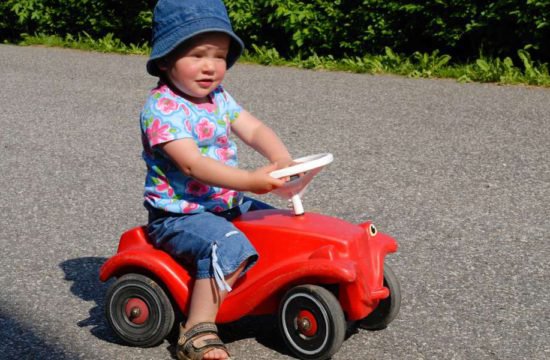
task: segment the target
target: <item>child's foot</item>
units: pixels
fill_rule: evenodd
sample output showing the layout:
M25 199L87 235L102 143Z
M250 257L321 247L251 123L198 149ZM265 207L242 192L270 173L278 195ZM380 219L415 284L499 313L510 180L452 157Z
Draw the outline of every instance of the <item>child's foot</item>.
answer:
M228 353L224 350L220 348L213 348L204 354L202 359L204 360L208 359L209 360L225 360L229 359ZM204 340L214 339L219 340L217 336L206 335L203 337L199 337L193 342L193 346L199 348L204 345Z
M217 334L217 326L213 323L204 323L200 323L186 330L181 324L180 327L180 336L177 345L176 353L179 360L225 360L230 359L229 354L224 344L219 338Z

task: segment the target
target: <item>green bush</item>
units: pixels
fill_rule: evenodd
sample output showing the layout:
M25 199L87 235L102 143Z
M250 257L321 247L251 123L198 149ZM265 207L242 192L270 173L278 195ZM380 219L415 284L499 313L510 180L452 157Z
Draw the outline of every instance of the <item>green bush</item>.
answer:
M366 54L383 54L388 47L400 54L412 55L417 52L430 54L437 50L457 60L477 59L481 55L491 58L510 57L519 62L518 50L527 49L534 61L550 62L550 0L426 0L422 1L402 0L225 0L234 28L245 41L249 49L273 49L280 57L309 59L313 56L362 57ZM4 0L0 5L0 40L15 40L21 33L66 36L84 34L99 40L110 34L125 43L142 44L150 40L151 12L157 0Z
M12 17L11 24L1 24L15 27L24 33L40 33L61 35L86 33L95 38L101 38L111 33L124 42L141 42L149 40L152 15L151 9L157 1L141 0L127 1L121 0L6 0L0 9L2 17L7 13ZM13 25L14 14L17 20Z
M23 32L23 27L18 23L16 14L11 10L11 5L7 2L0 2L0 41L12 40L18 38L19 34Z
M261 46L274 47L284 56L302 55L306 57L314 53L339 57L346 56L360 56L366 53L383 53L385 48L389 47L401 53L411 54L416 51L431 52L438 50L459 59L476 58L482 53L489 56L514 56L518 49L528 48L535 58L548 61L550 57L550 0L501 0L493 1L457 0L393 1L373 0L225 0L235 28L247 41Z

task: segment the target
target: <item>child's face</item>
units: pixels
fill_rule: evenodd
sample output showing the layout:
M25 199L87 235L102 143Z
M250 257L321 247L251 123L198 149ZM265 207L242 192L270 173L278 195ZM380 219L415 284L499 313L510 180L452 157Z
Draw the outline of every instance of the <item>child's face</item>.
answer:
M230 39L228 35L221 33L205 33L197 36L181 49L175 51L173 55L169 56L165 64L160 64L159 68L164 71L170 80L188 99L197 103L205 102L209 101L208 96L223 80L226 70L226 58L228 54L230 43Z

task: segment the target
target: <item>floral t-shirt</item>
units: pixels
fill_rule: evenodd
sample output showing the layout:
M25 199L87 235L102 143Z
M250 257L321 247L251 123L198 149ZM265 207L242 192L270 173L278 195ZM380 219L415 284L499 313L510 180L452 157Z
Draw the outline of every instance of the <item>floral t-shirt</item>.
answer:
M230 166L237 166L237 148L235 142L229 139L231 125L237 118L242 109L221 85L210 94L212 103L196 105L175 93L166 85L160 85L151 91L140 115L143 149L142 156L147 166L144 197L146 202L155 208L174 213L197 213L207 210L217 212L232 208L242 202L242 193L232 190L207 185L185 175L156 145L178 139L190 138L194 139L202 154Z

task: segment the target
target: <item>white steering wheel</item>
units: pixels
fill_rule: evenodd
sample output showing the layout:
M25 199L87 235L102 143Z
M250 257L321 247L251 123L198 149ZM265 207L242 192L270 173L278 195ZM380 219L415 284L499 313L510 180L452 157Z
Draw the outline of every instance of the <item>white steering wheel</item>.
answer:
M308 185L316 174L320 172L324 166L330 164L333 160L333 155L329 153L323 153L299 158L293 161L297 164L271 172L270 175L276 178L290 177L292 179L287 182L283 186L272 191L275 194L285 199L291 199L295 215L300 215L304 213L303 203L302 205L301 197L304 193Z

